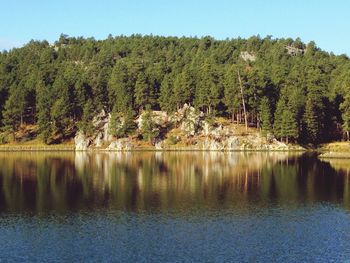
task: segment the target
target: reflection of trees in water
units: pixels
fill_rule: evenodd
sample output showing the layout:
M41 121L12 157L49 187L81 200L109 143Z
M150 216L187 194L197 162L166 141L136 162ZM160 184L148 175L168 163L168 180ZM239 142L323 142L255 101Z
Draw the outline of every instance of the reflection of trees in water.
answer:
M345 178L341 173L337 173L327 164L319 161L313 157L282 153L204 152L124 152L111 153L10 153L0 154L0 209L16 211L20 210L37 211L53 210L58 211L75 210L105 206L126 210L157 208L189 209L195 206L210 207L225 206L245 206L256 203L268 205L272 202L293 203L319 201L337 201L341 199L348 205L348 180L344 183Z

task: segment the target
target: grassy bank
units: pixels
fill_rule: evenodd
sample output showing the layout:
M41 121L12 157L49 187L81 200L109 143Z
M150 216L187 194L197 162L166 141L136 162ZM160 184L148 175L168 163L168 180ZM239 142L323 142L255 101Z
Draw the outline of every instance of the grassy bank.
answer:
M24 142L14 142L3 144L0 145L0 151L74 151L75 148L74 143L70 142L60 144L56 144L48 145L38 139L28 141Z
M318 157L325 159L330 158L347 159L350 159L350 142L333 142L331 143L324 144L318 149L321 153L322 154Z

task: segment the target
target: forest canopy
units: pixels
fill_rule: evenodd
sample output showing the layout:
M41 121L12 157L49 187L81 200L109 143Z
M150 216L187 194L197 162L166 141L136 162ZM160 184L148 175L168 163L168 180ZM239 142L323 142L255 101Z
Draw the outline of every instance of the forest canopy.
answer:
M257 127L281 140L316 144L349 136L350 124L350 61L346 55L336 55L320 50L313 41L306 44L297 39L277 39L255 36L248 39L234 39L218 40L211 38L144 36L139 35L110 37L104 40L97 40L93 38L71 37L62 34L56 42L51 44L46 41L31 41L23 47L0 52L0 128L2 132L14 134L22 125L37 125L39 133L46 143L54 142L53 138L65 139L73 136L77 130L92 134L91 119L103 109L115 116L123 116L129 120L135 118L145 109L160 110L174 112L187 102L211 117L220 116L228 118L237 123L244 123L246 117L248 125ZM129 128L125 128L123 134L127 135Z

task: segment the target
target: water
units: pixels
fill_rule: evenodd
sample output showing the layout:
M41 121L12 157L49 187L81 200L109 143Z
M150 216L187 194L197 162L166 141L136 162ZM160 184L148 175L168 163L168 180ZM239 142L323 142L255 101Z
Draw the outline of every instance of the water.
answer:
M180 152L174 153L135 152L125 153L0 153L0 262L309 262L350 262L350 162L322 162L311 154L261 153L230 153Z

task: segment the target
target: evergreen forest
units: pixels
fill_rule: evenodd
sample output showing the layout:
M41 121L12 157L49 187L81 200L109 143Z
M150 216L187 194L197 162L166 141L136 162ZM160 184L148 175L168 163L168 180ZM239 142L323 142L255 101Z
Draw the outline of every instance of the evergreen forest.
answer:
M236 123L258 128L282 141L315 145L334 140L349 139L350 123L350 59L345 55L335 55L319 49L314 42L304 43L299 39L275 39L270 36L217 40L211 37L171 37L134 35L130 36L109 36L104 40L96 40L92 38L72 37L62 34L57 41L51 44L46 41L31 41L22 47L0 52L0 129L3 134L14 134L24 125L33 125L37 127L37 135L46 143L57 143L73 137L77 130L81 130L87 134L93 134L92 118L102 110L112 113L116 122L119 117L123 117L126 123L125 130L114 136L127 136L135 127L132 120L145 110L161 110L170 113L176 111L186 103L202 111L209 117L224 117Z

